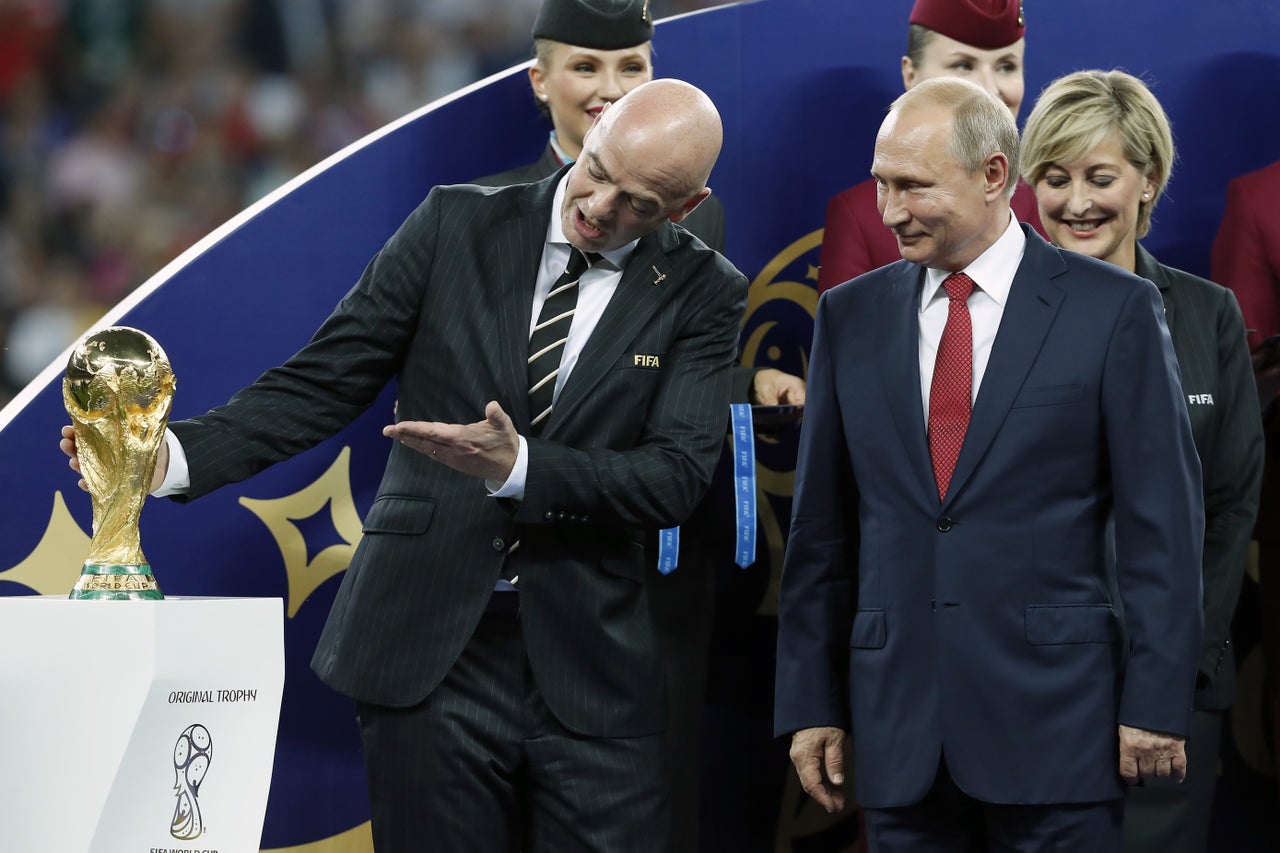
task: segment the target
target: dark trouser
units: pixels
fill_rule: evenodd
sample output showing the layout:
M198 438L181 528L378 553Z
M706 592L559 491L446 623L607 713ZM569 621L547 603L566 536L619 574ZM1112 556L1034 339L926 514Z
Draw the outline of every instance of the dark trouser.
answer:
M1265 697L1270 720L1272 737L1271 741L1277 766L1280 766L1280 542L1272 540L1258 540L1259 606L1261 613L1263 650L1266 672L1266 692Z
M672 802L672 853L696 853L699 847L701 729L705 703L709 652L716 588L716 567L713 556L697 543L683 545L678 570L664 577L656 569L656 553L650 561L648 591L650 610L663 654L668 693L668 715L666 736L668 777Z
M1211 812L1216 785L1223 712L1196 710L1193 715L1190 737L1187 742L1188 775L1183 784L1157 779L1129 789L1126 798L1123 833L1125 853L1203 853L1207 848Z
M1093 803L1041 805L1009 805L985 803L968 796L957 787L943 763L932 788L921 802L907 807L864 810L869 853L970 853L981 849L1003 853L1114 853L1120 849L1122 799Z
M623 739L588 738L570 732L550 713L530 672L517 616L488 612L442 684L417 706L400 709L357 703L368 777L374 842L377 853L452 853L456 851L546 853L601 852L650 853L667 850L670 817L661 734Z
M1266 698L1268 702L1273 736L1271 741L1276 760L1280 764L1280 401L1273 401L1264 411L1265 460L1259 508L1254 534L1258 544L1259 605L1262 629L1262 642L1266 671Z

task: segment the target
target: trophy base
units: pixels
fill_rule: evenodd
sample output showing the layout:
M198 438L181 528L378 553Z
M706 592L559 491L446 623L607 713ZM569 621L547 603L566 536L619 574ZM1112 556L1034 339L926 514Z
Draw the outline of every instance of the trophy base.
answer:
M130 565L85 563L80 577L68 596L72 600L164 600L162 594L148 564Z

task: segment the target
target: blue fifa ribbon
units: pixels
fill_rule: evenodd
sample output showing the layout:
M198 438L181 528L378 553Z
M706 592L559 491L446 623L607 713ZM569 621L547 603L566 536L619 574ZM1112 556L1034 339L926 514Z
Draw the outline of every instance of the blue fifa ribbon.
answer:
M731 404L732 426L732 448L734 459L735 511L737 532L736 543L736 564L744 569L751 566L756 560L757 506L756 469L754 447L754 434L750 404Z
M668 575L677 568L678 562L680 527L659 530L659 546L658 569L661 574Z

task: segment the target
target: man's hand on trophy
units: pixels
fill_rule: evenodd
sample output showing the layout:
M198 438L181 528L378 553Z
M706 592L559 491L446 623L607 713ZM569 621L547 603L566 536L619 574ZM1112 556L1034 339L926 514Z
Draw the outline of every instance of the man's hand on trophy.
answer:
M83 474L78 455L74 428L70 425L64 425L61 430L62 439L59 444L60 449L69 457L68 464L70 468L78 474ZM161 486L167 473L169 461L169 449L167 443L161 443L158 450L156 464L149 490L153 492ZM88 486L82 475L78 482L78 486L83 490L88 491Z
M61 430L62 439L59 444L60 449L69 457L68 466L78 474L82 473L77 452L74 428L70 425L64 425ZM82 476L78 481L78 486L85 491L89 491L85 480Z

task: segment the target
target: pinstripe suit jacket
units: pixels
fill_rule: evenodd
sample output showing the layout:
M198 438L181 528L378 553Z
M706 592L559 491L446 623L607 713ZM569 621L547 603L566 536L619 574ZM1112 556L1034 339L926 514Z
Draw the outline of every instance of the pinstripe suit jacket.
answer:
M1207 280L1161 264L1139 244L1137 251L1136 273L1159 287L1186 398L1196 448L1201 462L1206 520L1203 557L1204 633L1195 700L1197 709L1229 708L1235 693L1235 664L1230 642L1230 627L1243 578L1246 552L1257 512L1263 462L1262 427L1242 314L1231 292Z
M613 297L564 387L541 438L530 438L526 493L520 502L489 498L483 484L396 443L393 447L359 547L341 585L311 664L324 682L359 700L390 706L416 705L438 685L473 632L497 579L508 543L521 541L521 609L524 638L533 674L551 710L563 724L584 734L617 737L659 732L664 721L661 661L643 592L643 536L683 520L701 497L720 451L738 332L746 297L746 279L727 261L666 221L637 245ZM192 497L251 475L336 433L371 404L387 381L398 378L400 418L465 424L482 419L485 402L497 399L523 435L529 436L526 365L532 294L560 173L539 183L492 190L469 186L437 187L395 233L305 348L210 414L171 425L189 456Z

